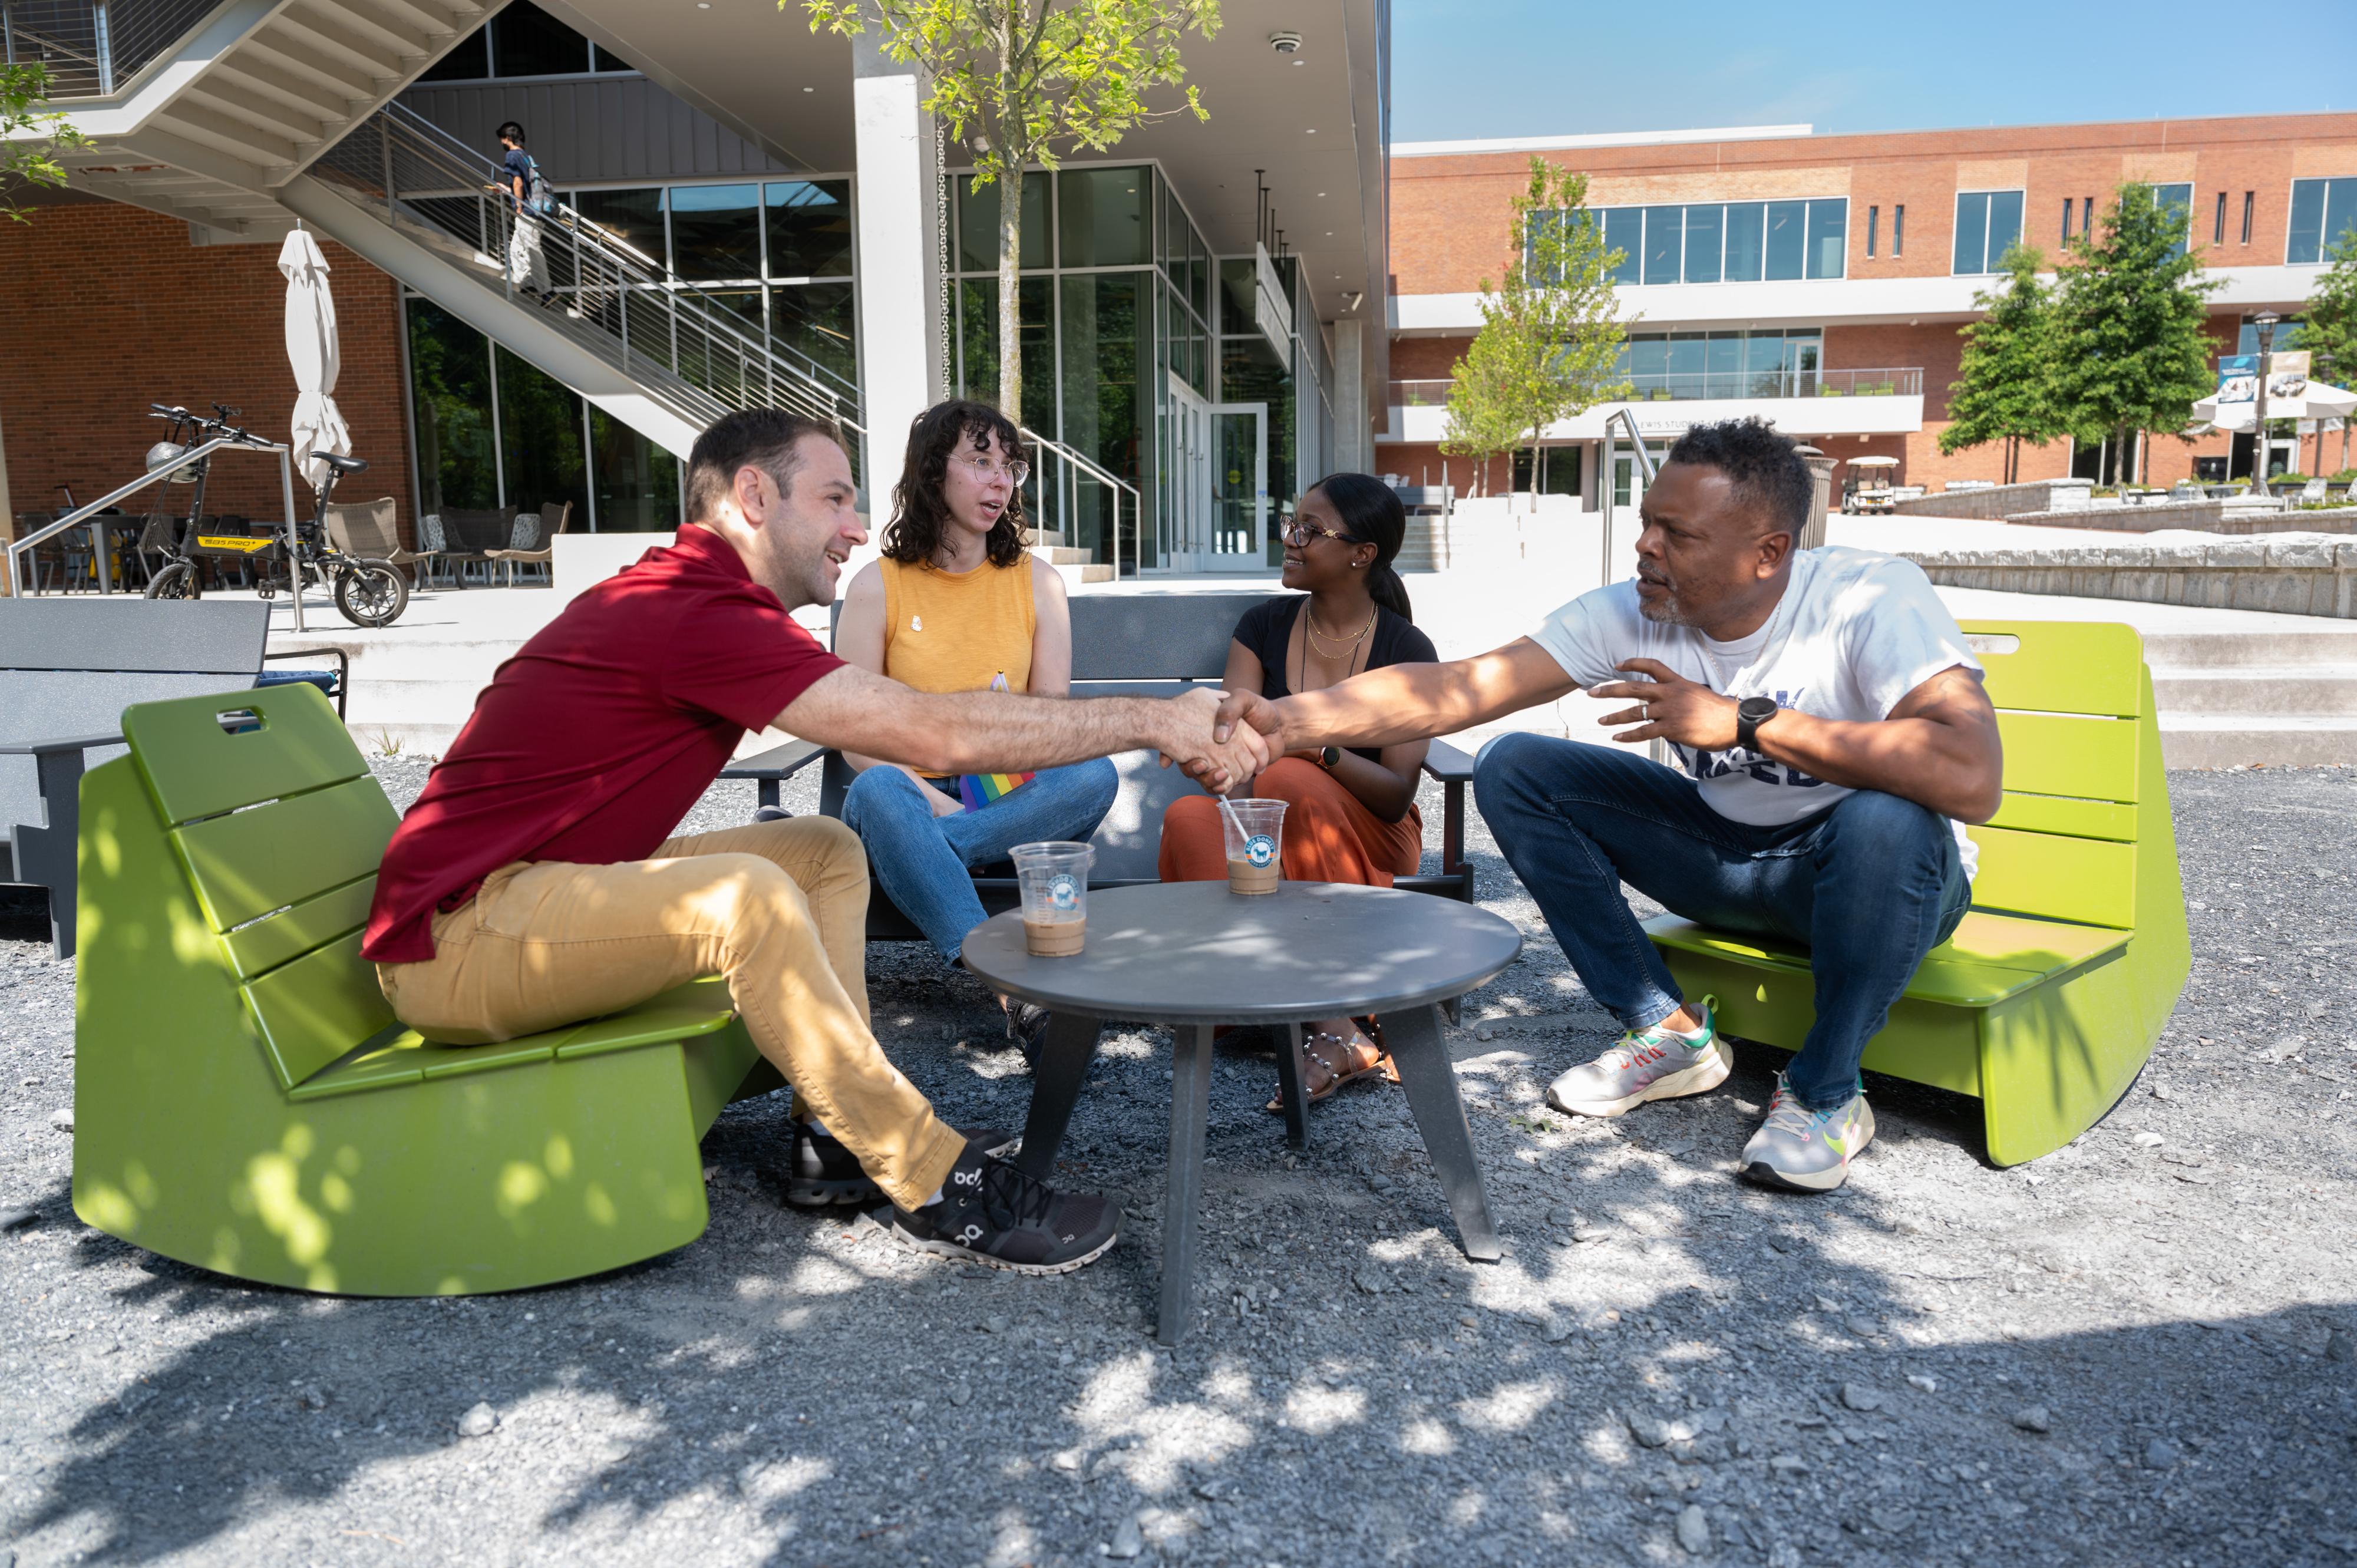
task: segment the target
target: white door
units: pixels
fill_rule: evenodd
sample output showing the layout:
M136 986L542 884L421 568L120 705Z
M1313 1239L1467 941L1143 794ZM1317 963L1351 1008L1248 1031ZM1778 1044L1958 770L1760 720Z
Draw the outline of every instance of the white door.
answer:
M1168 467L1164 478L1164 507L1167 569L1176 572L1202 571L1211 543L1211 407L1176 372L1168 376Z
M1210 490L1213 535L1205 568L1213 571L1267 571L1267 531L1270 510L1266 478L1266 404L1255 403L1221 404L1211 407Z

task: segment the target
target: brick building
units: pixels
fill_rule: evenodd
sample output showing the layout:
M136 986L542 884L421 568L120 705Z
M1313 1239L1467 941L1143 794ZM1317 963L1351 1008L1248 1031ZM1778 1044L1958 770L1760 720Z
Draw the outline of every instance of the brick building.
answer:
M1756 412L1842 460L1872 454L1896 458L1899 484L2001 478L2002 446L1939 453L1964 325L2015 237L2053 257L2133 179L2187 209L2190 242L2221 286L2209 298L2210 328L2221 352L2250 351L2247 317L2268 308L2295 323L2332 239L2357 221L2357 113L1824 136L1801 126L1489 142L1394 144L1390 176L1394 285L1388 428L1377 436L1377 467L1409 483L1453 484L1460 495L1505 487L1508 460L1493 458L1484 472L1439 452L1447 379L1478 328L1480 280L1499 276L1507 260L1511 199L1526 186L1532 155L1586 174L1610 246L1625 251L1617 293L1631 327L1627 365L1635 413L1650 444L1701 421ZM2253 437L2211 434L2189 442L2163 435L2147 441L2143 472L2149 483L2249 472ZM1603 408L1548 430L1542 488L1598 500ZM2104 453L2063 440L2021 453L2022 479L2095 473ZM2319 436L2310 434L2297 455L2286 440L2271 455L2271 468L2317 472ZM2323 469L2341 467L2340 434L2324 437ZM1615 475L1616 500L1630 495L1625 456ZM1531 488L1524 457L1514 488ZM2290 324L2275 346L2297 347Z

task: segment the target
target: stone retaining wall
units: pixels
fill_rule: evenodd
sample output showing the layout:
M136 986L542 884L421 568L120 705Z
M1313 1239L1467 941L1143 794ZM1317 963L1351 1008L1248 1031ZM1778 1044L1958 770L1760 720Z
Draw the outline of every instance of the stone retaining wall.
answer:
M2089 505L2093 484L2091 480L2065 478L1996 486L1981 489L1946 491L1898 501L1892 509L1896 514L2001 521L2011 520L2023 513L2086 510Z
M1921 551L1907 553L1937 585L2352 618L2357 618L2357 543L2317 533L2202 543L2129 543L2033 549Z
M2337 533L2357 532L2357 507L2309 511L2238 505L2221 499L2203 499L2018 514L2006 520L2015 524L2138 533L2174 530L2240 535L2280 534L2296 532Z

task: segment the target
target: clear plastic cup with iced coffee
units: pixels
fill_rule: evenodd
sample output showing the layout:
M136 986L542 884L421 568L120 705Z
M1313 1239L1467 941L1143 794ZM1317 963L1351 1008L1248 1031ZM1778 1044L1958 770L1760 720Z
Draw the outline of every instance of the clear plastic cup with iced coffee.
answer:
M1286 802L1276 799L1243 798L1222 801L1221 813L1231 893L1242 895L1273 895L1281 882L1281 832Z
M1013 846L1008 854L1017 872L1028 952L1034 956L1072 956L1083 950L1087 916L1088 874L1095 856L1092 846L1084 843L1052 840Z

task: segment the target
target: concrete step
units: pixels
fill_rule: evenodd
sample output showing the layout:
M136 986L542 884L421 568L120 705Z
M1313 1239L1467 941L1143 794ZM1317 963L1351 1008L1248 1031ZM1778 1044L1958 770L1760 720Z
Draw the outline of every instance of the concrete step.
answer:
M2357 715L2357 668L2332 670L2311 665L2278 666L2244 666L2199 671L2176 669L2156 670L2154 676L2157 701L2162 714L2191 715Z
M1088 549L1059 545L1041 547L1035 545L1032 550L1033 554L1056 566L1093 564L1095 553Z
M2255 765L2311 767L2357 765L2357 714L2194 715L2171 714L2164 709L2158 720L2167 768L2216 769Z
M2145 657L2156 675L2244 667L2336 666L2357 676L2357 628L2319 618L2315 629L2216 632L2212 631L2154 633L2145 638Z
M1060 531L1033 529L1031 532L1030 543L1036 549L1042 547L1057 547L1068 545L1069 542L1067 535Z
M1109 563L1081 564L1057 564L1054 568L1065 579L1068 588L1079 586L1085 584L1095 584L1115 581L1117 575L1115 567Z

